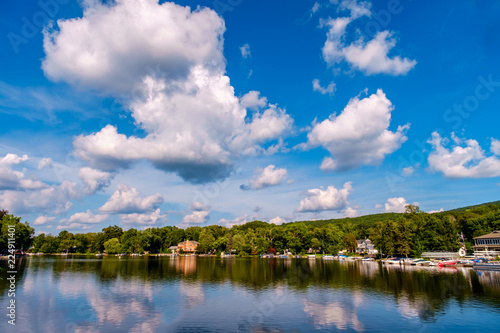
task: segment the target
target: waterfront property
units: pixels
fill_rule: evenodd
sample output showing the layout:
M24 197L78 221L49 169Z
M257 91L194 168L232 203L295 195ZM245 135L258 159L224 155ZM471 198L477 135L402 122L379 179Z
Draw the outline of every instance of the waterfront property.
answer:
M474 238L475 245L473 246L474 250L474 256L479 257L495 257L500 255L500 231L496 230L491 233L480 236Z
M357 244L356 253L361 254L365 253L370 256L374 256L378 254L378 251L370 239L364 239L362 240L357 240Z
M182 249L184 253L194 253L196 249L199 244L197 241L187 240L178 244L177 247L178 247L177 251L179 251Z

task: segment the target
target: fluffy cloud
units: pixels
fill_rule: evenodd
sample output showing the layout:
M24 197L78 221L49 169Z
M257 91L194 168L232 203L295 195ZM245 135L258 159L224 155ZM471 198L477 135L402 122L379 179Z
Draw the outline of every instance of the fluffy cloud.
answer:
M61 224L70 225L74 223L81 224L97 224L102 223L107 220L107 219L109 215L105 214L101 215L102 214L94 214L89 210L85 211L87 212L81 212L73 214L69 219L63 219L58 222Z
M284 168L276 168L275 165L270 165L262 169L256 171L260 172L254 176L254 178L249 181L250 186L243 185L239 187L244 190L251 189L260 189L281 184L285 179L287 175L287 170Z
M240 47L240 51L243 58L246 59L249 57L251 57L251 53L249 44L247 43Z
M0 190L30 190L43 188L48 186L40 181L33 177L29 178L26 178L24 172L17 171L13 170L13 166L20 164L29 160L29 157L27 155L19 156L15 154L11 154L9 153L0 159Z
M55 228L58 230L83 230L90 229L91 227L90 225L81 223L72 223L68 225L60 225Z
M183 223L193 223L198 224L205 223L207 220L210 213L210 211L204 211L206 210L202 211L193 211L191 214L184 216L183 221L182 219Z
M59 185L47 185L43 188L34 190L18 191L7 190L0 194L0 207L2 207L18 214L30 213L34 212L37 213L49 211L56 214L65 212L72 207L71 199L81 198L81 190L76 183L64 181Z
M431 138L428 142L433 146L433 151L429 154L428 159L429 168L434 171L441 172L445 177L452 178L481 178L496 177L500 176L500 159L496 155L499 155L499 142L495 139L491 139L491 151L494 155L487 156L476 140L469 139L464 141L465 145L463 147L461 140L454 138L454 145L449 149L445 146L449 145L449 140L441 138L440 133L434 132Z
M353 208L349 207L347 207L344 212L345 216L345 217L349 217L352 218L357 216L357 210Z
M158 206L162 204L164 200L162 195L158 193L147 197L141 197L137 189L124 184L119 184L116 191L109 199L98 211L105 213L124 214L143 213L152 211L158 208Z
M39 169L50 168L53 166L53 160L50 158L43 158L39 160L37 168Z
M137 78L145 77L157 66L174 79L185 78L189 73L189 67L198 64L219 67L223 64L222 45L222 34L225 29L223 20L213 11L206 8L194 11L189 8L167 2L161 5L155 0L117 0L115 5L103 4L99 1L85 1L83 17L69 20L59 20L57 24L59 29L45 32L43 44L46 56L42 63L43 70L50 79L57 81L65 81L74 85L87 87L110 93L130 93L137 83Z
M43 216L39 216L33 221L33 225L42 225L53 222L56 218L54 217Z
M267 106L268 101L266 97L260 97L260 92L258 91L251 91L241 97L240 102L241 106L248 109L258 110Z
M223 218L218 221L218 225L219 224L225 225L228 228L230 228L236 225L241 225L246 223L249 222L248 218L248 214L245 214L245 215L238 217L234 219L230 220Z
M270 105L263 113L254 113L252 122L249 125L250 133L250 137L257 142L265 142L265 141L279 138L284 133L290 131L293 124L292 118L282 109L278 108L274 105Z
M28 156L27 155L19 156L15 154L10 153L5 156L1 158L0 159L0 166L10 166L14 165L19 164L28 160L29 160Z
M491 147L490 149L492 153L498 156L500 156L500 141L496 139L492 138L491 141Z
M286 221L285 219L278 216L277 217L270 219L269 223L273 224L280 225L287 222Z
M208 220L210 212L210 207L205 205L202 205L204 204L200 202L196 202L191 205L190 209L192 210L191 214L184 216L182 220L183 224L200 224L204 223Z
M8 154L0 159L0 192L0 207L1 207L17 214L32 213L38 213L50 211L52 213L63 213L70 209L72 205L71 200L81 197L81 190L75 182L64 181L58 185L55 184L51 185L44 183L32 175L26 175L26 168L22 172L12 169L17 165L29 160L28 155L19 156L15 154ZM45 158L39 161L46 165L52 160ZM39 218L38 223L45 223L43 217Z
M352 189L351 181L344 184L343 188L339 190L333 186L328 186L328 188L324 190L320 189L309 189L306 194L307 197L301 200L299 207L296 211L301 212L316 212L330 210L342 211L347 206L348 202L348 196Z
M389 198L385 204L384 206L386 212L403 213L405 212L406 208L406 206L410 204L408 203L407 203L406 199L402 197L396 197L392 198ZM413 205L417 205L418 207L418 202L414 202Z
M334 93L336 88L336 86L334 82L332 82L326 87L321 86L320 82L318 79L314 79L312 82L314 91L317 91L324 95L328 93L331 97Z
M321 25L329 27L327 34L327 39L322 50L324 59L327 63L331 65L345 61L353 68L361 71L368 75L378 74L382 73L392 75L405 75L416 65L416 61L408 58L402 58L399 56L389 57L389 52L396 46L396 40L390 31L384 31L378 32L372 40L366 42L362 36L350 44L346 45L346 29L349 24L358 18L365 16L371 17L371 8L370 3L345 0L340 2L339 10L349 10L351 14L347 17L332 18L321 21Z
M157 0L120 0L111 6L95 1L87 1L82 18L58 21L59 30L46 33L44 39L45 58L43 64L44 73L53 80L63 80L77 86L83 86L116 97L128 92L127 105L136 124L147 133L144 137L128 136L119 133L116 127L109 125L97 133L77 137L74 142L75 154L96 168L111 171L145 158L159 169L176 173L186 180L195 183L210 182L230 175L235 160L242 155L253 155L265 151L260 145L266 141L280 138L291 126L292 120L284 111L272 105L262 113L256 112L249 121L246 108L236 96L225 71L225 61L222 51L224 22L215 12L207 8L194 10L168 2L160 5Z
M333 113L330 118L314 125L308 136L308 142L301 147L309 147L322 146L329 151L333 158L328 157L323 160L321 167L323 171L340 170L348 170L360 165L376 165L382 162L385 156L399 149L402 143L408 139L405 134L410 125L399 126L396 132L390 131L391 113L394 108L391 102L380 88L377 93L362 99L358 97L351 99L341 114L337 116Z
M112 173L110 173L94 169L88 167L84 167L79 170L79 177L86 186L85 191L89 194L95 193L95 192L107 187L110 183L114 176Z
M138 213L128 214L124 214L120 216L121 221L125 224L149 225L156 225L160 223L164 223L168 221L167 220L166 214L161 214L160 210L159 208L154 211L150 213L144 213L140 214Z

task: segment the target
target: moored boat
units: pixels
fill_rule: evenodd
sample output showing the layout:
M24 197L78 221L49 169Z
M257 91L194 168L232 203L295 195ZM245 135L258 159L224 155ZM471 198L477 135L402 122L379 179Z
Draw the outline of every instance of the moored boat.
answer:
M500 262L493 262L483 258L475 260L472 267L475 269L484 270L500 270Z
M438 264L439 267L452 267L456 265L457 263L457 261L455 260L447 260L445 261L440 261Z

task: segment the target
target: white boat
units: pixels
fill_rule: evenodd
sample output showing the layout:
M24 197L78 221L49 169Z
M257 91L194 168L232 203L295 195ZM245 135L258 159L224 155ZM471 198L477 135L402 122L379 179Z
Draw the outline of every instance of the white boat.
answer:
M388 264L390 265L399 264L397 265L401 264L401 260L398 258L390 258L382 260L383 265L384 264Z
M334 260L334 256L332 255L324 255L323 257L322 255L322 260Z
M411 265L420 266L429 266L431 262L424 259L417 259L419 260L414 260L411 264Z
M307 255L307 259L315 260L316 259L316 255Z

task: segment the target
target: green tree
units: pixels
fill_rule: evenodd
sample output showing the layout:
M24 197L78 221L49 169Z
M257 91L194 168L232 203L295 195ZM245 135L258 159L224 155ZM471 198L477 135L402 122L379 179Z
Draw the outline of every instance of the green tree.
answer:
M121 247L120 240L119 242L118 238L112 238L104 243L104 246L106 253L111 254L115 254L120 253Z
M197 250L205 253L215 248L214 247L215 238L212 233L208 228L203 228L199 236L199 244Z
M33 237L35 230L30 226L28 222L22 223L21 221L21 217L16 217L13 215L7 213L9 212L5 211L0 211L0 214L2 217L0 221L1 223L0 230L1 228L0 246L0 250L8 250L8 240L13 233L9 233L9 228L12 227L14 228L15 249L27 251L30 248L33 241Z
M357 247L357 243L355 235L351 233L349 233L345 235L343 241L344 239L344 244L348 252L354 253L355 252Z

